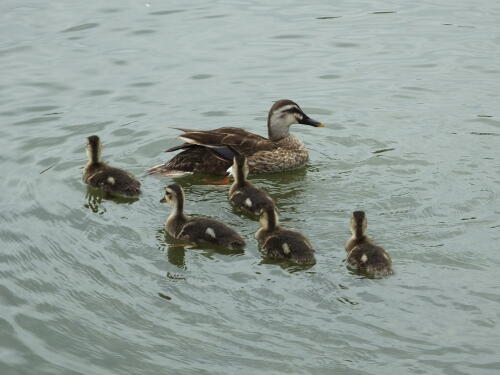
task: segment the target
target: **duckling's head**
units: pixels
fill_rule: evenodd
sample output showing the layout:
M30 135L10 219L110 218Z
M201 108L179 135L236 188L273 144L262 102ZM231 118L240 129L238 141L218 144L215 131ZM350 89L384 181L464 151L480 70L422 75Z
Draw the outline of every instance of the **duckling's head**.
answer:
M248 161L246 157L236 152L233 158L232 173L232 174L236 179L241 180L245 180L249 174L249 170Z
M279 218L278 214L277 209L273 203L268 203L261 208L259 221L260 221L261 226L264 230L271 231L275 229L279 224Z
M314 120L307 116L295 102L287 99L282 99L275 102L271 108L268 115L268 130L270 139L274 140L278 140L289 135L289 127L294 124L302 124L317 127L322 127L325 125L318 121Z
M163 196L165 197L160 200L161 203L168 203L175 206L176 205L182 204L184 200L184 194L183 190L181 186L177 184L172 184L168 186L167 186L165 190L165 195Z
M366 235L367 227L367 219L364 211L355 211L352 215L350 223L350 229L352 234L358 238Z
M101 145L99 137L96 135L92 135L87 138L86 152L90 163L95 164L95 163L99 163L102 149L102 145Z

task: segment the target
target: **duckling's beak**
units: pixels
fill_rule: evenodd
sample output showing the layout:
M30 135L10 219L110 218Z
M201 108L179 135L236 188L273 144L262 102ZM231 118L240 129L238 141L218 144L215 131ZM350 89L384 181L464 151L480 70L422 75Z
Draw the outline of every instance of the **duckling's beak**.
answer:
M160 201L160 203L166 203L167 202L165 197L163 197Z
M311 118L304 114L304 115L301 121L299 121L299 123L316 127L323 127L326 125L322 123Z

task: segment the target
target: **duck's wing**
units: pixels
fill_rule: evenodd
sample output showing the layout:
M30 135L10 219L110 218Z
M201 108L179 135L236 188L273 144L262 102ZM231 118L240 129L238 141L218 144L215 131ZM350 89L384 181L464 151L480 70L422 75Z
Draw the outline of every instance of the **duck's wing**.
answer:
M199 241L223 245L227 245L239 241L244 243L243 239L239 235L239 234L225 224L214 219L197 217L195 218L191 218L183 227L178 236L181 239L188 239L195 242L201 242Z
M297 232L289 230L284 230L269 237L265 242L263 246L270 253L276 256L278 255L283 258L290 258L301 263L311 262L314 258L314 250L307 238L301 234Z
M97 171L88 177L87 182L91 185L102 189L107 192L131 196L138 195L140 192L140 182L133 176L124 170L107 166L104 168Z
M284 235L297 241L302 242L308 247L312 249L314 249L313 246L307 237L306 237L302 234L298 232L286 229L286 230L283 231Z
M185 143L171 148L165 151L167 152L183 150L166 163L155 166L149 169L148 173L167 176L188 173L204 173L220 175L227 175L227 170L231 165L236 152L248 157L260 151L271 151L277 148L274 142L266 138L256 134L248 132L244 129L232 127L224 127L206 131L193 129L179 128L183 133L179 136Z
M174 147L166 151L171 151L188 148L194 145L202 146L210 148L225 159L231 160L235 153L227 146L230 146L243 155L248 157L258 151L269 151L275 149L276 145L270 140L257 134L251 133L243 129L234 127L223 127L221 128L206 131L182 128L176 128L184 132L178 137L186 142L182 145Z

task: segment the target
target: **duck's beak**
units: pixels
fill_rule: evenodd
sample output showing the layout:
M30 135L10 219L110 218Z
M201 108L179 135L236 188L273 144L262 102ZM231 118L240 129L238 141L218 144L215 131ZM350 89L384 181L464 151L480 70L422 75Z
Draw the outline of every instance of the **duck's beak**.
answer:
M166 199L164 196L160 201L160 203L166 203Z
M322 123L311 118L304 114L304 115L301 121L299 121L299 123L316 127L323 127L326 125Z

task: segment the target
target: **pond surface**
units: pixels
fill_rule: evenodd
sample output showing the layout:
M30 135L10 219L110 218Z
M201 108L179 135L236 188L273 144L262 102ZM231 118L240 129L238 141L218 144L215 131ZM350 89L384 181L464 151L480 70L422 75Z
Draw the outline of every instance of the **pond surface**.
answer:
M0 363L1 374L387 374L389 369L396 374L498 374L500 370L500 250L500 65L500 4L495 1L337 1L168 1L65 1L3 0L0 6L0 157L3 175L0 208ZM285 226L303 231L317 248L317 265L301 270L263 262L253 236L259 224L233 212L226 199L227 186L212 185L200 176L176 180L186 188L188 212L214 216L237 228L249 243L242 254L179 246L164 234L163 225L171 207L159 203L164 188L172 179L146 176L146 169L171 157L162 151L179 143L175 126L207 129L231 125L265 135L267 111L275 99L292 98L312 117L328 124L320 129L296 125L291 129L309 146L311 163L304 169L286 173L254 176L253 181L267 189L276 200ZM86 136L101 135L105 159L140 176L144 191L140 200L132 203L114 202L89 192L81 180ZM349 218L356 208L367 211L370 235L393 257L395 275L380 281L349 273L344 262Z

